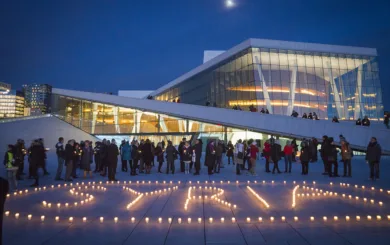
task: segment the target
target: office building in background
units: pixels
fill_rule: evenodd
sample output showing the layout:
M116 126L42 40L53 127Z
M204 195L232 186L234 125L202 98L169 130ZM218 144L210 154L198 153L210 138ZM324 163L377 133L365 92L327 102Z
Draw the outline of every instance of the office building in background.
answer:
M52 86L47 84L41 84L33 83L31 84L23 85L23 91L25 95L26 107L30 108L30 111L31 115L39 115L49 113L51 112L51 101Z

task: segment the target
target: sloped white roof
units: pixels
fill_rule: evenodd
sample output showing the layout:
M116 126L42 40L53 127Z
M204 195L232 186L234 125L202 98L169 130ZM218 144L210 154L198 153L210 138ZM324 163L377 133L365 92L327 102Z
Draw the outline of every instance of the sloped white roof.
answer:
M362 127L352 126L347 123L333 123L329 121L322 120L318 121L290 117L281 115L277 115L254 113L247 111L238 111L230 109L218 108L160 101L143 99L129 98L105 94L59 89L53 89L51 93L65 96L103 103L146 111L164 114L176 117L231 127L245 129L288 137L307 138L313 137L320 139L324 134L333 137L337 142L339 134L343 134L350 143L355 147L364 149L372 136L376 136L383 149L390 152L390 130L367 127Z

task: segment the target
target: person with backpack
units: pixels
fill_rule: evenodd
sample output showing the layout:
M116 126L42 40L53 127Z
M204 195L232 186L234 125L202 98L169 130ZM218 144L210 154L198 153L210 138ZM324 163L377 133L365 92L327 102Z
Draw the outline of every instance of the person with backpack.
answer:
M64 180L61 176L63 169L63 168L65 161L65 153L64 144L64 139L65 138L61 137L58 139L58 143L55 146L56 150L57 160L58 164L57 169L55 180L58 181Z
M346 140L342 140L344 141L341 141L341 154L344 165L344 173L343 177L352 177L351 174L351 164L352 156L353 154L348 142Z
M18 184L16 176L18 169L19 169L18 166L16 166L14 155L14 146L12 145L8 145L8 149L4 156L4 164L7 171L8 180L10 187L11 190L13 191L17 191Z

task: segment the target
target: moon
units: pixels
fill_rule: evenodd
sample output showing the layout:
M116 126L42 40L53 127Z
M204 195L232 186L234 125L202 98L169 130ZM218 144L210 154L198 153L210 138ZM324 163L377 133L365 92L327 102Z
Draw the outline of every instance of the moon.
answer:
M232 8L236 5L234 1L235 0L225 0L225 6L228 8Z

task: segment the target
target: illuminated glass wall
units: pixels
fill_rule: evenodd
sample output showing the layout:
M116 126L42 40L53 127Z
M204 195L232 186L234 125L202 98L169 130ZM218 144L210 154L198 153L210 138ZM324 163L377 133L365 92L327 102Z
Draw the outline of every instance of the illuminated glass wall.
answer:
M171 140L174 144L178 144L184 136L187 140L201 138L206 143L208 138L219 139L227 142L230 141L235 142L240 139L244 140L248 139L265 140L271 136L260 132L254 132L243 129L229 127L174 117L164 114L148 112L102 103L63 96L62 95L52 94L52 114L88 133L98 136L100 138L110 138L131 140L134 139L144 139L148 138L155 142Z
M0 118L4 118L23 117L24 115L25 104L24 98L22 92L12 90L9 92L0 93Z
M270 113L290 116L293 110L297 111L301 117L302 113L316 112L320 119L329 119L336 115L339 119L352 120L366 116L374 120L382 119L383 115L382 93L380 84L377 57L323 53L257 48L250 48L210 68L155 96L156 100L171 101L180 99L181 103L204 105L208 102L213 106L225 108L231 108L236 105L240 105L243 110L247 110L250 105L256 106L260 112L261 108L268 109Z

